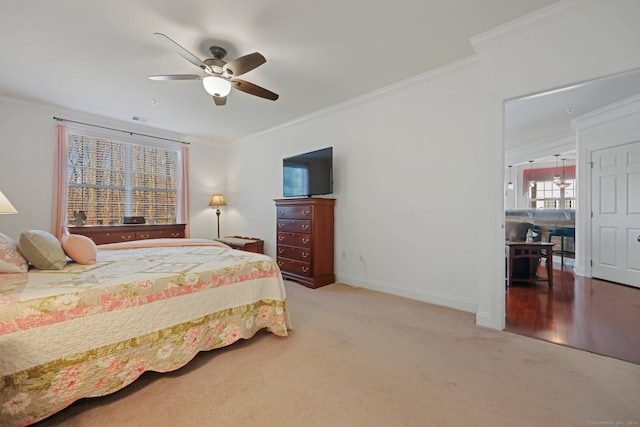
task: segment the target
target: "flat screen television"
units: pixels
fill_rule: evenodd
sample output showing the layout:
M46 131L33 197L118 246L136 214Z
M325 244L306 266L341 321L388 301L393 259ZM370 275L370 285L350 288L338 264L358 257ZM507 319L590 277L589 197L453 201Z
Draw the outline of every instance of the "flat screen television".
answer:
M283 197L300 197L304 196L309 197L317 195L329 194L333 192L333 161L332 146L322 149L289 157L283 159Z

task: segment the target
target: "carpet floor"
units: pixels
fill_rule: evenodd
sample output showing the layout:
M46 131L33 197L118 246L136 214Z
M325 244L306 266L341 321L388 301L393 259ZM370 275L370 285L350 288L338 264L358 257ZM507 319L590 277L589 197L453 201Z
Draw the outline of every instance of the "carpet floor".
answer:
M630 363L517 335L475 326L473 314L368 290L335 284L314 290L286 281L286 288L294 328L286 339L262 331L253 338L222 349L201 353L181 370L164 374L148 372L127 388L106 397L82 400L36 425L47 426L351 426L557 426L640 425L640 365Z

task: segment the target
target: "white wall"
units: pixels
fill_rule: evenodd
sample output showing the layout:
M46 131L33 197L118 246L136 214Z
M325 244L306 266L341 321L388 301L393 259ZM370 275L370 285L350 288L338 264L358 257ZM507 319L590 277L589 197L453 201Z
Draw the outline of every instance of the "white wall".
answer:
M275 254L275 209L272 199L281 196L281 157L333 145L335 161L336 274L339 281L475 312L478 324L499 328L504 326L504 249L503 244L504 182L504 145L502 141L503 104L505 100L635 68L640 66L640 28L635 21L640 14L640 1L569 1L475 39L477 57L449 67L297 122L236 143L229 155L229 191L239 214L230 219L236 227L265 238L267 253ZM339 257L343 250L348 254L346 260Z
M20 213L16 215L0 215L0 231L17 240L21 231L27 229L51 230L51 224L53 197L53 162L56 137L54 116L120 129L180 140L181 136L138 126L134 124L114 122L106 119L33 102L0 96L0 189L9 199ZM191 201L190 205L191 221L191 232L193 237L213 237L215 230L215 215L207 205L211 194L215 192L226 192L226 149L200 143L192 143L190 147L191 153Z
M190 148L190 221L191 237L212 239L217 236L217 230L215 210L208 206L212 194L221 193L227 198L227 156L226 149L201 143L191 143ZM223 212L220 217L221 234L226 227L227 217Z

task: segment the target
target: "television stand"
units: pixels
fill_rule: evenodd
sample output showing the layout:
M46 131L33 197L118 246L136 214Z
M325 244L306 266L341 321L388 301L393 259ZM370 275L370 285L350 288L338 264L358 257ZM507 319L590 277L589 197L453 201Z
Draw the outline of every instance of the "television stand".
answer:
M240 250L262 254L264 253L264 242L262 239L250 237L238 236L227 236L220 238L215 238L214 240L225 244L231 247L231 248Z
M277 262L282 274L283 278L292 280L311 288L317 288L335 282L334 263L334 212L335 198L307 198L275 199L277 212Z

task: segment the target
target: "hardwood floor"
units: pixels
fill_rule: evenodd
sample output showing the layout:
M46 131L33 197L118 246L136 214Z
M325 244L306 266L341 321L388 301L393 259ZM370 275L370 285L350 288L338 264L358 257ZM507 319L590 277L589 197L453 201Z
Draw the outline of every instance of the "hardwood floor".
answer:
M632 287L599 280L575 276L571 267L566 265L562 271L558 265L554 265L554 286L551 290L545 282L534 283L516 282L506 289L506 330L515 333L564 345L635 363L640 365L640 289ZM538 274L542 276L546 274L546 267L541 266Z

